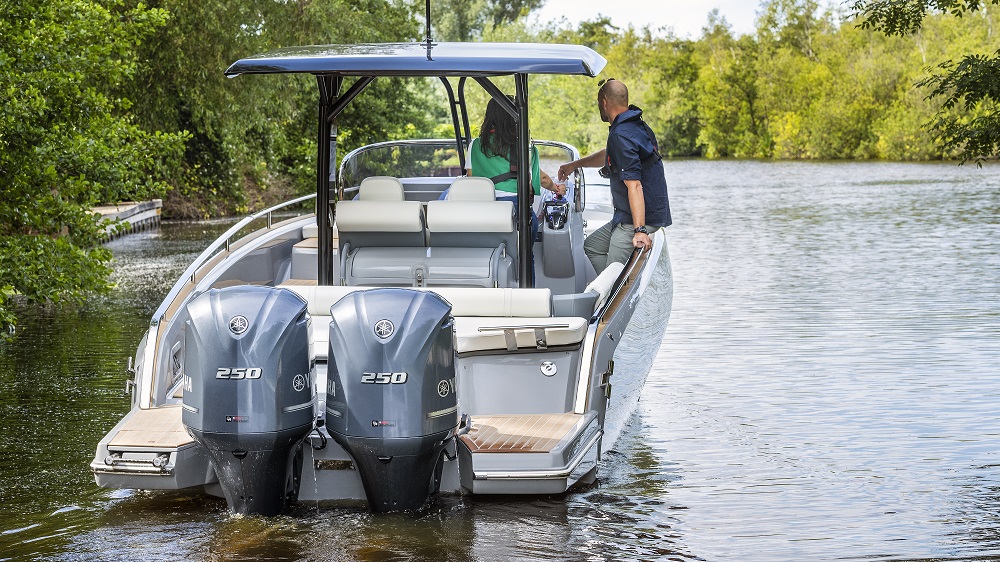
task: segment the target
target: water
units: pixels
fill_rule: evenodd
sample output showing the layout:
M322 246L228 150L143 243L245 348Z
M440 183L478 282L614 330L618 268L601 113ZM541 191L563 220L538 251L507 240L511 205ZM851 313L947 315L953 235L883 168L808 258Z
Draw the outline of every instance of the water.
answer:
M1000 173L1000 169L941 164L678 162L667 165L675 224L668 231L674 279L673 313L633 420L604 462L597 486L562 497L510 498L443 498L421 515L374 516L360 510L300 504L292 515L269 519L230 517L222 500L182 494L100 490L87 469L97 441L129 407L122 393L125 364L150 316L179 272L225 224L170 225L113 242L119 290L76 311L24 310L18 340L0 350L0 559L105 560L937 560L1000 559Z

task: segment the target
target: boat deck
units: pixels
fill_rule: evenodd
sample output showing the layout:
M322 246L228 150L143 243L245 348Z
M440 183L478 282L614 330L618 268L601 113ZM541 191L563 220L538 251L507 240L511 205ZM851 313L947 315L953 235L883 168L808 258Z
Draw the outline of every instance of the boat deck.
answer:
M572 413L555 414L509 415L481 415L473 416L473 424L469 433L460 437L471 453L543 453L552 451L569 433L580 420L582 416Z
M177 448L193 441L183 425L180 405L166 405L154 408L134 410L129 416L126 422L108 444L108 448L125 448L162 449Z

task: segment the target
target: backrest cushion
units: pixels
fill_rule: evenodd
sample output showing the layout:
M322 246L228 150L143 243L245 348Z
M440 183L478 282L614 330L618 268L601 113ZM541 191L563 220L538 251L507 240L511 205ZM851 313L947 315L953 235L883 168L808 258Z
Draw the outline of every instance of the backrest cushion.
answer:
M389 176L373 176L364 179L361 183L359 189L359 200L366 201L404 201L404 189L402 184L399 179Z
M458 177L452 184L448 193L447 200L452 201L495 201L495 188L493 183L489 178L479 177Z

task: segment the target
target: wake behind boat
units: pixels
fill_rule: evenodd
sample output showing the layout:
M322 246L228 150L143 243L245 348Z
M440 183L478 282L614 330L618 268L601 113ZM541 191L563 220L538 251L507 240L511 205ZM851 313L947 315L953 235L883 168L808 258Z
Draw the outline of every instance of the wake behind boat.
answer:
M632 410L649 368L615 369L614 354L666 246L662 230L652 236L653 246L597 274L582 250L585 235L611 218L587 202L585 178L579 172L569 180L566 198L546 197L532 208L530 198L527 77L531 74L598 75L606 61L589 48L573 45L431 43L304 47L281 50L237 61L226 74L308 73L316 76L320 94L317 193L247 217L209 246L185 271L155 313L134 357L131 411L100 441L91 467L100 486L111 488L189 489L223 497L234 512L274 515L293 500L362 500L377 512L419 509L434 494L554 494L595 480L599 461ZM438 78L447 93L456 138L385 142L354 150L335 171L337 116L375 80L385 77ZM491 179L462 177L471 138L464 94L471 78L517 120L518 209L496 198ZM562 163L580 158L576 148L561 142L534 141L548 159ZM510 98L491 81L496 76L514 76L515 92ZM311 204L313 211L275 222L273 216ZM532 240L529 213L538 213L540 236ZM634 390L616 403L613 385ZM660 341L662 328L643 336Z

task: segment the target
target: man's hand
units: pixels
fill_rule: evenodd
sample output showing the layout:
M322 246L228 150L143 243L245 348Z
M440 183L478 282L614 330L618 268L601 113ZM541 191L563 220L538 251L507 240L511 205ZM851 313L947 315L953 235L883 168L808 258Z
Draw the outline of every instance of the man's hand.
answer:
M642 232L638 232L634 234L632 242L634 247L639 248L651 248L652 244L651 239L648 234Z
M564 182L568 179L569 175L573 173L578 167L572 163L568 163L560 166L557 173L557 178L559 182ZM564 190L565 192L565 186L563 186Z
M567 189L565 183L553 183L553 187L552 190L557 196L562 197L566 195Z

